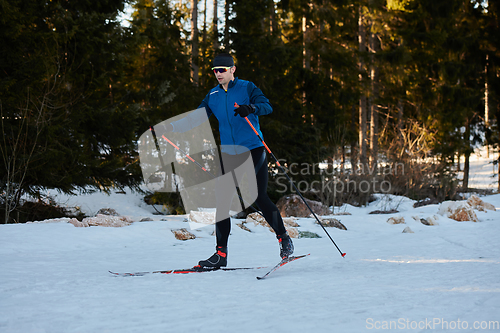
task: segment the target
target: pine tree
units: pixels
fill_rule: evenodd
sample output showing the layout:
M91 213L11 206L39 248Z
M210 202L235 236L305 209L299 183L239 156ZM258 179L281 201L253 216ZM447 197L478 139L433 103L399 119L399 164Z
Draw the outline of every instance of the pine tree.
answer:
M126 62L127 88L130 94L129 107L140 109L140 117L137 131L139 135L150 126L168 118L193 109L197 106L195 99L195 91L191 81L191 70L186 44L182 40L181 35L184 31L178 23L187 13L183 13L182 9L178 10L172 9L168 1L138 0L134 6L133 19L131 23L130 52L126 53Z
M37 196L42 188L55 188L69 193L78 189L105 188L112 186L134 186L139 180L139 173L135 163L135 111L120 109L118 105L127 93L120 88L121 84L125 35L116 18L123 5L122 0L108 0L81 3L58 2L36 3L12 0L3 7L1 36L2 48L2 73L0 94L3 132L8 134L1 143L3 159L0 174L12 176L2 179L2 188L11 186L3 201L15 196L14 205L6 208L6 212L12 212L24 192Z

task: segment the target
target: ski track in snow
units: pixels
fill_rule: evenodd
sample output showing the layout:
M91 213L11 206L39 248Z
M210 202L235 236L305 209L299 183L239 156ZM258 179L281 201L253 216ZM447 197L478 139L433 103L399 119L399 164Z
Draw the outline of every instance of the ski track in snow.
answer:
M114 277L107 270L119 272L146 271L190 267L213 253L214 246L213 225L193 231L198 239L186 241L176 240L170 229L189 227L182 217L169 216L167 221L160 221L140 203L140 196L129 193L104 197L100 194L66 199L81 202L93 211L108 206L125 215L140 217L151 216L157 221L134 223L130 226L121 228L96 227L76 228L66 222L0 225L0 332L46 333L71 332L361 332L371 331L448 332L459 331L436 325L413 329L400 325L413 322L421 323L438 319L449 322L466 321L470 332L500 332L498 329L472 330L474 321L500 321L500 252L498 244L500 229L500 211L477 212L480 222L456 222L439 215L438 226L426 226L414 220L412 216L427 217L437 215L438 204L413 209L411 200L398 198L384 203L382 199L363 208L342 207L353 214L349 216L335 216L348 228L347 232L333 228L327 229L347 257L342 258L321 228L310 219L299 219L300 230L316 232L322 239L294 239L296 255L311 253L308 257L284 266L264 281L255 280L267 269L180 275L152 274L140 277ZM242 230L233 223L229 247L229 267L273 266L279 261L279 249L275 236L264 227L249 225L252 233ZM397 203L400 213L391 215L368 215L369 211ZM405 225L391 225L385 222L393 215L405 216ZM376 323L399 323L399 329L383 330L372 327ZM500 208L500 194L482 198ZM410 226L415 234L402 234L405 226Z

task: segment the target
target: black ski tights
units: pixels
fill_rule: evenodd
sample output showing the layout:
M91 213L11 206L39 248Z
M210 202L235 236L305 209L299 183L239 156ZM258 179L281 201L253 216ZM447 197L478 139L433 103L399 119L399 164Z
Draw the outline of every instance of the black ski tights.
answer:
M282 218L276 205L272 202L267 193L268 178L267 157L263 146L250 151L256 171L256 176L258 196L255 202L265 218L277 235L283 235L286 231ZM230 218L225 218L216 223L216 230L217 246L227 247L231 226ZM225 162L229 159L237 160L238 158L246 160L247 159L237 155L226 155L222 158ZM226 172L230 172L230 170L223 170ZM220 210L218 206L216 210Z

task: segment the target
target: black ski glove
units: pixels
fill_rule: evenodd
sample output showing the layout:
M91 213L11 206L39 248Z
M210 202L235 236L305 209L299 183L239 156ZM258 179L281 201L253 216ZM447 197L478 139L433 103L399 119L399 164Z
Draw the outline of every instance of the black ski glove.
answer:
M253 106L249 105L241 105L233 111L235 112L234 116L240 115L243 118L247 117L249 114L254 113L255 110Z

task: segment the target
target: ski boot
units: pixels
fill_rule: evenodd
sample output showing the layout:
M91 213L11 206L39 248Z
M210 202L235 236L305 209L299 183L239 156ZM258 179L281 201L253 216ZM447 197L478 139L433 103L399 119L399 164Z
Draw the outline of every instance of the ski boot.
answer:
M280 256L282 259L286 259L293 254L294 250L294 246L292 241L290 237L287 233L285 233L281 235L276 236L279 242L280 250Z
M205 260L199 261L198 265L202 268L210 268L217 269L221 267L226 267L227 265L227 247L217 246L216 248L216 252L209 258Z

